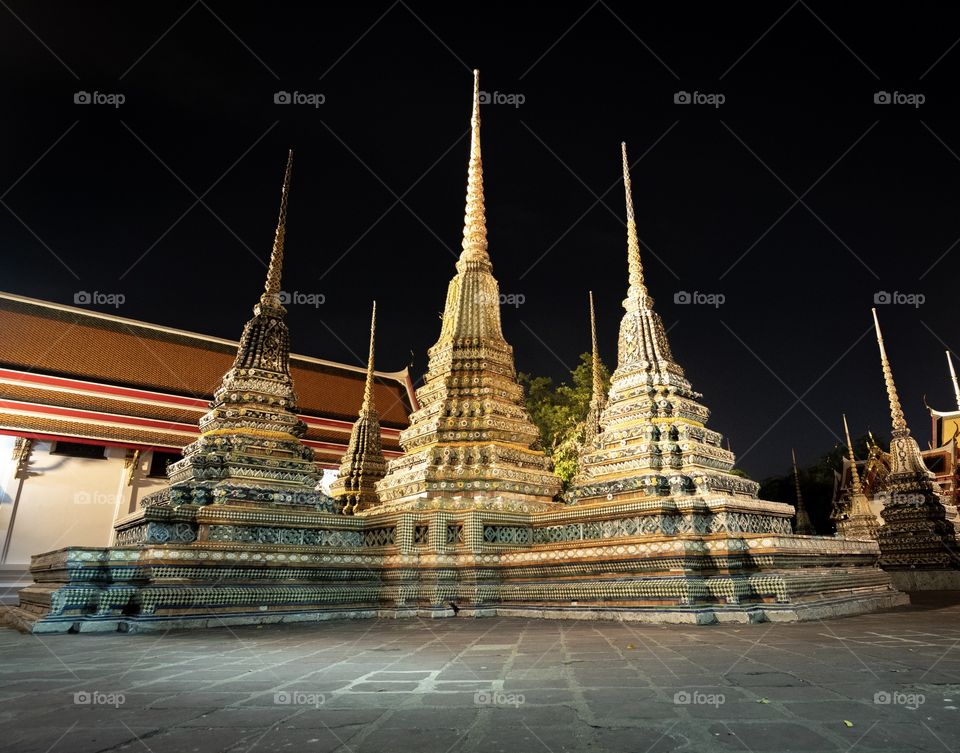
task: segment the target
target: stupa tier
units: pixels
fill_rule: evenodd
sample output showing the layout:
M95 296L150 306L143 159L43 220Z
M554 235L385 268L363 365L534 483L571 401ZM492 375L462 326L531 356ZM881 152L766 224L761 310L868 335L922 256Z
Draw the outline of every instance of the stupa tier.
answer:
M456 264L457 273L449 283L438 342L428 351L429 363L423 386L416 391L421 408L410 415L411 425L399 435L405 456L390 461L387 475L377 486L382 510L433 507L460 508L477 506L519 511L551 508L560 486L549 459L539 447L539 433L524 406L523 391L517 380L512 349L501 331L499 285L493 276L487 238L480 139L480 106L479 77L475 70L466 204L461 255Z
M612 376L607 402L600 419L600 433L581 456L579 473L571 493L574 500L581 503L613 499L642 499L674 495L721 494L755 499L760 485L731 473L735 455L722 447L722 434L705 427L710 414L674 359L661 318L655 310L645 283L633 204L626 144L622 148L623 177L625 186L629 282L619 334L617 367Z

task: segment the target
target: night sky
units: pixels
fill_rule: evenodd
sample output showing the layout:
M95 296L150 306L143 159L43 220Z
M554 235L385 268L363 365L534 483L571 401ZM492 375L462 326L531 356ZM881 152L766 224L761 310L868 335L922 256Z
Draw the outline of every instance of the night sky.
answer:
M908 422L924 448L930 435L923 397L942 410L954 406L943 350L958 347L955 282L960 259L960 136L957 113L960 25L933 3L839 7L830 3L647 4L390 4L66 3L4 0L0 12L3 117L0 203L1 290L72 305L78 291L124 296L124 304L94 307L123 316L236 340L263 286L287 148L295 150L284 287L325 302L288 306L294 351L355 364L365 352L370 300L379 301L378 369L423 372L461 239L473 67L481 69L481 88L499 101L482 107L484 165L490 251L501 291L523 304L503 306L503 325L520 370L562 379L589 345L587 290L596 293L602 357L612 367L627 277L619 143L628 142L647 283L668 328L674 354L713 412L710 425L730 438L740 466L757 479L787 470L792 445L804 465L838 441L845 410L854 433L889 430L889 416L869 310L878 291L902 301L877 306ZM322 104L274 104L276 92L296 92ZM76 92L96 93L123 104L75 104ZM696 93L723 104L676 104L676 92ZM676 303L683 291L717 302L723 305ZM875 104L876 92L898 93L901 103Z

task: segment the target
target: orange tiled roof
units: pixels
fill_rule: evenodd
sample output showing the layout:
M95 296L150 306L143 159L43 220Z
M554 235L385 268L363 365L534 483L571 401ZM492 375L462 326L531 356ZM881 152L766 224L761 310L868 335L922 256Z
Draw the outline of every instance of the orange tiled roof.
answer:
M76 308L0 293L0 431L52 433L111 442L179 447L192 439L197 423L225 372L231 367L237 343ZM304 440L316 448L320 462L335 462L341 445L345 451L350 428L362 399L365 373L362 368L291 354L291 371L299 398L298 409L310 428ZM384 432L384 451L399 452L398 430L407 426L414 398L407 370L392 373L377 372L374 390Z

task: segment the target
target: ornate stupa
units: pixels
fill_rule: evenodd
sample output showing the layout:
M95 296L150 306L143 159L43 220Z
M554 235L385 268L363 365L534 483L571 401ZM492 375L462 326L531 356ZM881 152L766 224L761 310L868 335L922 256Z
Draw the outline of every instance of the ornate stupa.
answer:
M795 514L793 524L795 533L802 535L816 535L816 531L812 524L803 502L800 481L799 472L796 460L795 451L791 450L796 493Z
M369 509L379 501L376 490L376 483L386 475L386 461L382 451L380 423L373 396L375 330L376 318L376 302L372 311L368 363L363 398L358 417L353 425L347 451L342 458L338 476L329 489L340 513L350 515Z
M869 502L862 485L845 414L843 420L850 467L850 485L848 498L843 507L843 512L836 518L837 535L845 538L864 539L876 539L879 526L878 521L870 509Z
M287 209L293 154L290 150L282 186L279 215L264 290L253 310L255 314L245 325L233 366L224 376L207 413L199 421L201 436L183 449L184 458L168 466L169 488L144 498L141 507L157 503L205 505L214 502L256 502L324 508L329 507L329 497L315 490L319 476L313 457L313 450L300 441L307 427L296 413L297 398L289 368L289 335L280 293L285 240Z
M957 552L957 511L953 505L945 504L933 475L924 463L919 448L906 423L897 392L875 308L873 316L892 421L892 433L890 447L891 465L883 496L884 505L881 515L884 521L877 535L881 553L880 564L887 569L943 569L960 567L960 557Z
M456 265L457 272L449 284L439 340L428 352L429 363L423 386L416 391L421 408L410 415L411 425L399 435L405 455L389 462L387 476L376 486L384 509L415 507L490 507L508 510L532 510L550 507L561 486L539 444L539 433L524 406L522 388L517 381L512 349L501 334L499 285L493 275L487 239L480 140L480 106L478 71L474 71L472 126L462 250Z
M730 472L734 465L734 454L722 447L722 434L705 427L710 414L674 359L664 327L646 287L635 220L626 145L622 143L622 161L626 204L629 283L618 340L618 365L613 374L606 405L599 420L602 430L595 447L586 446L580 460L580 474L571 494L578 503L617 497L621 499L718 493L755 499L760 485Z
M375 451L372 394L364 401L336 492L349 516L322 509L306 449L299 445L292 387L286 367L286 329L278 296L283 221L264 297L247 328L236 360L204 421L204 434L172 474L173 487L118 523L116 542L106 547L69 546L33 557L34 584L19 591L19 606L0 611L0 620L34 632L132 631L381 616L462 617L491 615L678 623L790 621L854 614L903 603L906 597L891 588L891 576L876 567L877 542L792 534L792 505L757 499L757 485L732 473L733 454L721 448L720 434L705 428L708 413L674 359L644 283L627 176L629 285L617 367L600 419L597 446L584 452L584 482L575 485L581 504L570 506L552 501L560 487L523 404L510 347L501 335L498 290L487 249L480 156L478 83L475 78L472 138L463 249L448 291L440 338L429 352L429 368L410 427L400 435L406 455L393 461L371 495L371 481L382 467Z

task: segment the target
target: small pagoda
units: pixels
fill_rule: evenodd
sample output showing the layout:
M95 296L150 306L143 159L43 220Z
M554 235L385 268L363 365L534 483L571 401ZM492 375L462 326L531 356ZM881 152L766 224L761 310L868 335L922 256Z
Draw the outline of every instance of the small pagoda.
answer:
M847 422L845 414L843 420L850 467L850 486L848 498L841 513L836 520L837 535L846 538L876 540L879 523L870 508L867 496L864 492L859 473Z
M386 475L386 461L382 451L381 430L373 395L375 331L376 323L376 302L374 302L371 318L370 341L366 378L362 402L357 420L353 424L347 450L342 459L337 478L331 485L330 490L338 511L342 514L351 515L370 509L380 501L376 491L376 483Z
M794 523L794 532L801 535L816 535L816 531L811 521L803 501L801 489L799 472L796 460L795 451L791 449L796 495Z

